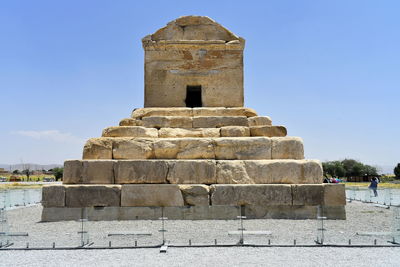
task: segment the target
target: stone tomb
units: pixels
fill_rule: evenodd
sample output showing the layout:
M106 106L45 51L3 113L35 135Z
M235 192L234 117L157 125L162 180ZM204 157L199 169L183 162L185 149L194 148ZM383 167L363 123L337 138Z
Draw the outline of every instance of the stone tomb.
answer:
M345 219L345 191L343 185L322 184L322 167L319 160L305 160L303 142L300 137L288 137L286 127L273 125L270 116L260 116L252 109L243 107L243 57L244 39L237 36L207 17L186 16L173 21L163 28L143 39L143 46L145 50L145 107L134 110L129 118L121 119L119 126L105 127L101 137L89 139L83 149L83 160L65 160L63 185L43 187L43 221L51 221L79 219L82 207L86 207L89 220L159 219L163 208L165 216L171 219L235 219L241 210L247 218L261 218L316 219L318 205L323 205L326 217L333 219Z

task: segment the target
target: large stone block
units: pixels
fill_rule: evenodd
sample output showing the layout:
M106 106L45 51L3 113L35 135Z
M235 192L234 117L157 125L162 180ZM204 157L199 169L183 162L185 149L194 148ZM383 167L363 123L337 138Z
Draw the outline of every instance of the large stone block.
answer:
M213 117L207 116L200 116L198 117L193 117L193 128L219 128L225 126L248 126L247 117L243 116L217 116Z
M159 129L159 137L162 138L173 138L192 137L220 137L220 129L216 128L166 128L163 128Z
M192 184L188 185L179 185L179 187L182 193L184 199L185 205L194 206L209 206L209 186L198 184Z
M292 191L290 185L242 185L211 185L211 201L212 205L245 206L249 205L254 206L264 206L287 205L292 205Z
M83 151L83 159L112 159L112 139L108 138L92 138L88 140L84 146Z
M213 116L211 117L220 116L244 116L248 117L257 116L257 114L254 109L248 108L229 108L219 107L209 108L205 107L203 108L193 108L193 116L197 117L198 116Z
M171 108L140 108L133 110L132 114L132 118L142 119L144 117L148 117L153 116L157 117L168 116L181 116L192 117L193 113L191 108L178 107L175 107Z
M153 116L155 117L145 117L142 119L144 128L145 127L152 128L192 128L192 117L175 116L163 117L159 117Z
M108 206L120 206L121 189L121 185L65 185L66 195L66 207L85 207Z
M272 144L272 149L271 158L274 159L304 159L304 151L303 142L301 138L297 137L273 137L271 138Z
M216 179L218 184L253 184L255 183L253 179L249 177L246 170L245 163L240 160L219 160L217 162Z
M115 161L111 160L87 160L83 162L82 175L82 183L87 184L114 184L114 167Z
M248 122L249 126L268 126L272 125L272 121L270 117L266 116L256 116L248 118Z
M216 159L271 159L271 142L269 138L261 137L246 137L230 138L219 138L215 139L215 155Z
M221 130L221 137L249 137L250 135L250 131L249 127L239 126L223 126L225 127L221 127L220 132Z
M65 205L65 187L62 185L46 185L42 187L42 199L41 204L42 202L43 207L64 207Z
M253 126L255 127L250 127L251 136L257 136L276 137L283 137L287 135L287 131L285 127L283 126Z
M109 127L103 130L102 136L105 137L141 137L158 138L158 130L154 128L147 128L139 126L120 126L118 127Z
M142 122L141 120L137 120L133 118L126 118L122 119L119 123L119 126L141 126Z
M245 165L246 171L248 175L254 183L259 184L291 184L298 183L302 178L302 167L303 161L289 160L256 160L254 161L244 161Z
M324 189L322 184L295 184L297 185L292 185L293 199L293 205L298 205L313 206L320 205L323 203L324 195Z
M126 207L134 206L135 207L156 207L179 206L184 206L184 202L183 197L178 185L162 184L156 185L122 185L121 202L121 206Z
M82 178L83 162L80 160L68 160L64 162L63 181L64 184L78 184L83 182Z
M113 151L113 159L149 159L154 158L154 151L153 144L154 140L150 139L132 138L114 138Z
M323 170L321 162L318 160L306 160L304 164L303 165L303 178L305 178L298 183L305 183L309 182L310 183L319 184L323 182Z
M345 185L343 184L323 184L324 190L324 199L323 204L327 206L345 206L346 204Z
M169 161L169 170L167 178L168 182L172 184L209 184L216 183L216 164L214 160L180 160L176 161Z
M125 160L121 161L117 161L115 167L115 184L152 184L156 183L159 184L166 183L166 181L168 170L168 165L166 161L158 160Z
M214 147L211 139L205 138L167 138L163 139L155 140L154 147L155 157L158 159L214 159Z

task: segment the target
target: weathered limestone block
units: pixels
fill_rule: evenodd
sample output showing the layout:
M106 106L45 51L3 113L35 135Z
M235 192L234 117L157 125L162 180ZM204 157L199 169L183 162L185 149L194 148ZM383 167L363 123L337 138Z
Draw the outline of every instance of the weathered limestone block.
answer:
M327 206L344 206L346 205L345 186L344 184L323 184L324 190L324 199L323 204Z
M103 130L102 135L104 137L141 137L158 138L158 130L154 128L147 128L139 126L120 126L118 127L109 127Z
M82 183L87 184L114 184L114 167L115 161L111 160L87 160L83 162L82 175Z
M287 131L285 127L283 126L253 126L255 127L250 127L251 135L252 136L257 136L276 137L283 137L287 135Z
M77 184L82 183L82 178L83 162L80 160L68 160L64 162L63 180L63 184Z
M245 185L242 184L238 185L211 185L211 201L212 205L252 205L256 206L258 205L262 206L287 205L292 205L292 191L290 185L277 185L273 184L267 185Z
M247 117L243 116L216 116L212 117L206 116L200 116L198 117L193 117L193 128L219 128L225 126L248 126Z
M250 178L246 170L245 166L244 161L238 160L218 160L217 165L216 176L217 184L253 184L255 183L252 178Z
M302 165L305 161L289 160L256 160L254 161L244 161L247 173L252 180L257 184L292 184L297 183L301 180L304 180L302 176Z
M162 184L156 185L122 185L121 202L121 206L150 207L156 207L179 206L184 206L184 202L183 197L178 185Z
M209 184L216 183L216 164L214 160L181 160L177 161L169 161L169 170L167 178L167 181L172 184Z
M268 126L272 125L272 121L270 117L266 116L256 116L248 118L248 122L249 126Z
M158 159L214 159L214 147L211 139L205 138L167 138L163 139L159 139L154 142L154 147L155 157Z
M159 129L159 137L162 138L172 138L191 137L220 137L220 129L218 128L166 128L163 128Z
M83 151L83 159L112 159L112 139L108 138L92 138L88 140L84 146Z
M145 117L142 119L144 128L145 127L152 128L192 128L192 117L175 116L161 117L151 116L153 117Z
M208 206L209 204L209 186L204 185L200 184L192 184L188 185L179 185L179 187L182 193L184 199L185 205L194 206Z
M193 108L193 116L213 116L211 117L218 116L244 116L248 117L257 116L257 115L256 111L250 108L231 108L217 107L211 108L203 107L201 108Z
M149 159L154 158L153 141L152 139L130 138L114 138L113 149L112 153L114 159Z
M141 120L137 120L133 118L126 118L122 119L119 123L119 126L141 126L142 122Z
M297 137L273 137L271 138L272 144L272 149L271 158L274 159L304 159L304 151L303 142L301 138Z
M66 207L78 207L111 206L120 206L121 190L121 185L65 185L66 197Z
M219 138L215 139L215 158L218 159L271 159L271 142L269 138L261 137L243 137L231 138L225 137L227 138Z
M319 183L320 178L315 176L309 176L304 171L304 167L320 169L318 161L306 160L241 160L230 161L232 160L224 161L217 161L217 184L310 184Z
M42 200L41 202L43 207L64 207L65 205L65 187L62 185L44 185L42 188Z
M249 137L250 135L250 131L249 127L239 126L223 126L225 127L221 127L221 137Z
M303 171L304 179L298 182L301 183L310 183L319 184L323 182L323 170L321 162L318 160L306 160L304 164L303 165Z
M297 185L292 185L293 201L293 205L301 205L312 206L319 205L323 203L324 195L324 189L322 184L295 184Z
M159 184L166 183L166 179L168 171L168 165L166 161L158 160L124 160L122 161L117 161L114 171L115 173L115 183L118 184L155 184L153 183Z
M185 116L190 117L193 115L192 108L176 107L172 107L174 108L141 108L135 109L132 113L132 118L141 119L144 117L157 116L155 117L170 116Z

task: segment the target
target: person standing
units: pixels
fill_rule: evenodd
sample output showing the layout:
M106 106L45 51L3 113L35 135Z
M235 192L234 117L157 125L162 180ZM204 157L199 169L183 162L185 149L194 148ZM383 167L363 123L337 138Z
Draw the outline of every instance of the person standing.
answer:
M370 189L373 190L375 198L376 197L378 196L377 190L378 184L378 179L375 177L371 179L371 182L369 186Z

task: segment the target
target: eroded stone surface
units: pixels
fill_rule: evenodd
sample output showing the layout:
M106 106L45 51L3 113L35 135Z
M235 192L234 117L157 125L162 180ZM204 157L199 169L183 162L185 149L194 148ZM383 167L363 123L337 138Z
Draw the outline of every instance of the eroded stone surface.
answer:
M213 117L209 116L200 116L198 117L193 117L193 128L217 128L225 126L248 126L247 117L243 116L217 116Z
M66 194L66 207L91 207L100 206L104 207L111 206L120 206L121 190L121 185L64 185Z
M89 161L83 161L82 174L82 183L87 184L114 184L114 167L115 161L111 160L91 160Z
M249 137L250 135L250 131L249 127L239 126L224 126L223 128L222 126L220 132L221 136L222 137Z
M290 185L245 185L242 184L238 185L211 185L211 201L212 205L231 205L240 206L244 205L263 206L286 205L292 205L292 194Z
M185 205L196 206L208 206L209 204L209 186L204 185L200 184L192 184L188 185L179 185L179 187L182 193L184 199Z
M84 146L83 151L83 159L112 159L112 140L109 138L92 138L88 140Z
M141 137L158 138L158 130L154 128L148 128L137 126L120 126L118 127L109 127L103 130L102 135L104 137Z
M268 126L272 125L272 121L270 117L266 116L254 116L249 118L248 117L248 122L249 126Z
M121 198L121 206L126 207L134 206L137 207L156 207L179 206L184 206L184 202L183 197L178 185L162 184L156 185L122 185Z
M329 206L342 206L346 205L345 186L344 184L323 184L324 188L324 202L323 200L324 205Z
M142 122L141 120L137 120L133 118L126 118L122 119L119 123L119 126L141 126Z
M216 183L216 165L215 161L211 160L192 160L188 161L184 160L177 161L169 161L169 170L167 178L168 182L172 184L209 184Z
M220 137L220 129L216 128L166 128L163 128L159 129L159 137L162 138L171 138L190 137Z
M287 131L285 127L283 126L253 126L255 127L250 127L251 136L257 136L276 137L283 137L287 135Z
M301 138L297 137L273 137L271 138L272 144L272 149L271 158L274 159L304 159L304 151L303 142Z
M163 139L155 140L154 147L155 153L155 157L159 159L213 159L215 154L213 144L211 139L205 138L167 138Z
M122 161L117 161L115 168L115 183L120 184L129 184L127 183L136 184L159 184L166 183L166 181L168 170L168 165L166 161L150 160L124 160Z
M42 202L43 207L64 207L65 205L65 187L62 185L44 185L42 188L42 199L41 204Z
M153 116L151 117L145 117L142 119L144 128L145 127L154 128L192 128L192 117L174 116L165 117L157 116L159 117Z
M193 113L191 108L180 108L176 107L174 108L141 108L135 109L132 113L132 118L142 119L144 117L157 116L155 117L170 116L184 116L191 117Z
M244 116L248 117L257 116L257 115L256 111L250 108L232 108L216 107L214 108L193 108L193 116L212 116L210 117L217 116Z
M80 160L68 160L64 162L63 181L64 184L76 184L81 183L83 182L82 178L83 162Z
M323 203L324 195L324 189L322 184L306 184L308 185L300 184L295 184L297 185L292 185L293 199L293 205L303 205L312 206L319 205Z
M250 138L248 137L240 137L236 138L221 138L215 139L215 158L218 159L271 159L271 142L269 138L259 137Z
M153 140L149 139L133 138L115 138L113 144L113 159L150 159L155 157L154 155Z

